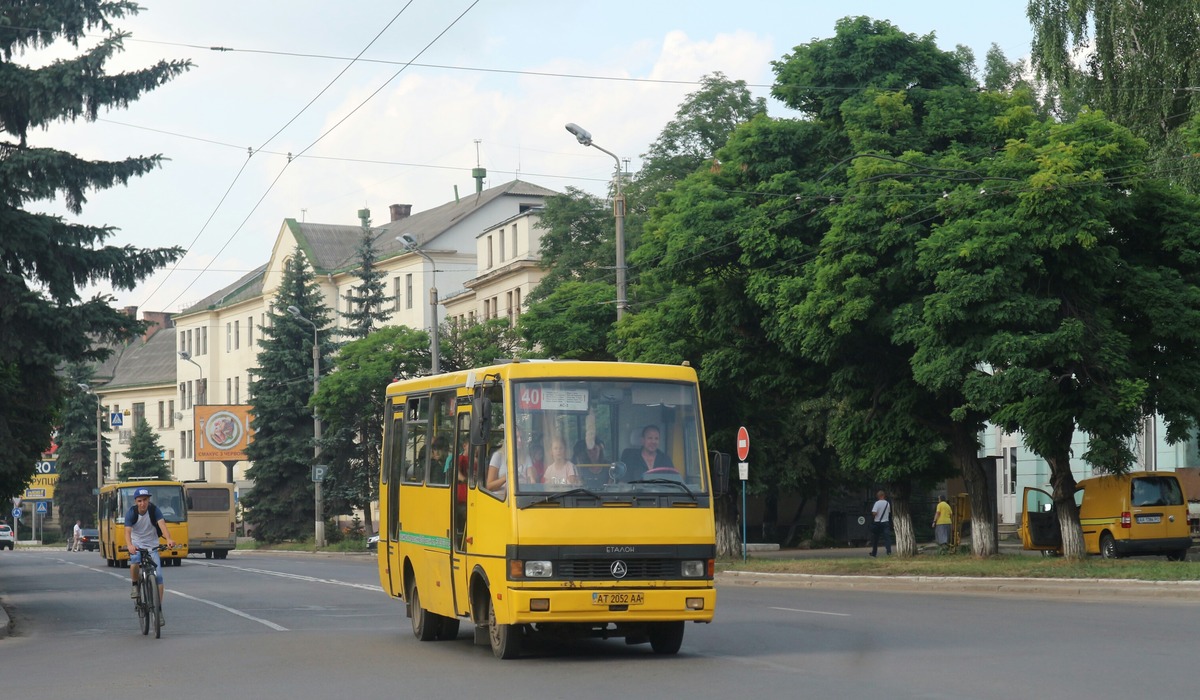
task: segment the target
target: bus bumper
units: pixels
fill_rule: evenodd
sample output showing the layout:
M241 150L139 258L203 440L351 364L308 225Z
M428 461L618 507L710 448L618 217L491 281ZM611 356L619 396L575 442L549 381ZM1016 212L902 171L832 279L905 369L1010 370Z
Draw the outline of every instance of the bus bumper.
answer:
M665 621L683 621L712 622L717 594L714 588L647 588L633 589L591 588L567 589L509 589L506 601L495 601L498 621L507 624L521 624L545 622L583 622L587 623ZM505 608L509 619L502 619Z

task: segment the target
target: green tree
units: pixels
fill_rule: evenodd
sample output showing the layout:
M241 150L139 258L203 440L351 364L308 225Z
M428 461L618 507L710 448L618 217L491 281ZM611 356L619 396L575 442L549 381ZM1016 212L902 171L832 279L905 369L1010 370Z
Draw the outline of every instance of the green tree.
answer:
M246 509L245 519L253 528L256 539L273 543L291 539L301 539L309 533L315 518L314 489L311 479L313 437L313 412L309 407L313 378L311 374L314 331L311 325L287 310L293 307L319 330L329 322L313 272L302 251L297 248L285 261L279 288L268 314L269 322L263 330L258 361L250 387L252 396L252 425L255 435L246 452L253 464L247 471L247 478L254 481L255 487L241 500ZM331 347L328 335L318 333L320 366L328 370Z
M480 322L447 322L440 325L442 371L458 371L491 364L524 355L523 342L518 330L511 325L507 318L495 318Z
M1110 117L1150 143L1150 156L1157 168L1176 181L1187 183L1194 190L1200 186L1200 179L1194 168L1180 167L1178 160L1191 154L1177 130L1192 119L1200 105L1195 87L1200 81L1200 3L1195 0L1175 0L1151 3L1143 2L1088 0L1029 0L1026 13L1034 33L1031 49L1032 63L1038 75L1057 91L1081 93L1083 103L1102 110ZM1087 55L1083 69L1077 66L1079 55Z
M377 251L374 245L375 234L370 227L369 210L363 209L359 213L362 218L362 233L357 250L357 266L349 273L359 280L358 284L351 287L344 297L347 310L340 313L347 321L346 329L341 334L351 338L361 338L367 336L376 326L385 322L389 316L389 312L385 308L393 298L387 295L383 280L387 275L376 267Z
M548 356L573 359L608 360L614 357L608 349L615 317L614 228L612 213L600 199L568 186L566 194L548 199L540 218L540 225L544 232L541 239L540 258L546 274L528 296L526 309L517 325L521 334L532 347L536 346Z
M1128 469L1135 459L1129 447L1146 415L1163 414L1170 442L1185 439L1200 413L1200 401L1193 390L1200 378L1200 257L1200 228L1194 223L1197 200L1148 172L1146 144L1094 111L1071 124L1009 119L1022 128L987 165L990 183L950 189L941 206L954 215L923 244L920 264L929 271L937 286L920 313L909 318L919 349L913 364L924 383L946 382L961 387L968 407L987 410L998 425L1021 431L1028 446L1048 461L1065 554L1077 558L1085 556L1074 496L1075 484L1070 465L1075 430L1088 434L1088 450L1081 456L1095 468L1116 473Z
M387 384L400 379L418 376L428 365L429 334L404 327L385 326L360 339L345 344L333 359L334 371L323 380L313 403L324 424L324 436L333 436L326 443L322 458L332 467L322 492L330 511L348 513L352 509L364 510L366 531L374 532L370 504L374 497L374 486L380 472L381 442Z
M68 400L60 416L59 434L60 438L57 460L58 480L55 486L54 500L59 509L60 521L64 535L68 533L77 519L88 525L96 523L96 497L93 492L97 485L96 466L96 421L99 408L96 396L89 392L77 389L74 394L68 393ZM91 379L92 370L84 365L70 365L67 370L68 387L86 383ZM106 438L102 439L101 450L102 466L108 467L110 455ZM101 429L105 428L102 417Z
M124 481L137 477L152 477L158 479L169 480L173 478L164 456L164 451L158 440L158 435L143 417L138 422L133 431L125 460L118 473L118 479Z
M0 297L4 300L0 316L0 496L19 494L33 473L33 465L48 445L64 390L55 369L66 363L96 361L108 356L104 343L130 338L141 332L144 326L111 306L112 297L103 294L84 301L78 287L100 282L125 291L183 253L179 248L147 249L102 244L118 230L113 226L95 226L28 209L32 203L61 198L71 215L80 215L90 191L111 188L158 167L162 156L135 157L119 161L94 161L29 143L29 131L61 121L94 120L102 109L122 107L188 69L190 62L161 62L141 70L109 74L104 67L129 35L117 31L110 21L136 13L137 3L123 1L79 0L49 3L8 3L0 13L0 132ZM61 42L74 47L94 30L102 35L94 47L73 58L33 61L38 67L16 63L13 57Z

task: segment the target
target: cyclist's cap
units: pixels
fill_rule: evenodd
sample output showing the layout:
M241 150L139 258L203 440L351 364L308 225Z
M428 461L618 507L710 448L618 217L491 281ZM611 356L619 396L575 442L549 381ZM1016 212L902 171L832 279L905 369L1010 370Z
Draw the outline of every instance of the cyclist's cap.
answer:
M143 487L144 488L138 488L134 491L133 496L135 499L143 496L150 497L151 493L148 489Z

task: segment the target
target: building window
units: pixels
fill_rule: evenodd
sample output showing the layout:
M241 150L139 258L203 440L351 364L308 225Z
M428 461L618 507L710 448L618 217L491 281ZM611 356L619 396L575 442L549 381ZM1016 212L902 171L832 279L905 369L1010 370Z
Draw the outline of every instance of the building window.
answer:
M174 400L169 400L167 410L167 422L168 420L167 428L174 428L174 420L175 404Z
M193 335L192 330L188 330L184 333L186 345L185 351L190 355L193 355Z
M232 398L232 379L227 377L226 382L226 403L232 403L231 396Z
M506 242L505 229L501 228L498 232L499 246L499 259L502 263L505 259L506 251Z
M187 349L186 344L186 340L185 335L181 334L179 337L180 344L179 351L186 351Z
M247 347L253 348L253 318L251 315L247 320Z
M240 346L240 321L236 320L233 323L233 345L234 349L238 349Z
M231 352L232 348L232 324L227 322L226 327L226 351L227 353Z
M521 291L520 286L514 290L514 298L515 304L513 313L515 317L519 317L521 310Z
M186 448L187 440L187 431L181 431L179 434L179 452L182 456L186 458L187 454Z
M233 403L236 404L240 404L240 377L235 376L233 379L234 396Z
M512 226L512 256L510 257L516 258L518 254L518 245L517 228L517 224L514 223Z
M180 405L182 409L186 410L188 406L187 405L186 398L187 394L186 389L186 382L181 382L179 385L180 401Z
M208 351L207 348L207 326L202 326L199 330L200 336L199 351L201 355L206 355Z
M411 310L413 307L413 277L412 273L405 274L405 308Z
M483 302L483 320L486 321L489 317L489 310L490 300L486 299Z
M510 325L512 324L513 320L513 294L511 291L507 293L507 315Z
M157 403L158 415L157 427L161 429L165 427L165 405L163 401L160 401Z
M490 234L486 239L486 246L487 268L491 268L494 264L493 255L493 238Z
M393 311L399 311L401 307L401 283L399 277L393 277Z

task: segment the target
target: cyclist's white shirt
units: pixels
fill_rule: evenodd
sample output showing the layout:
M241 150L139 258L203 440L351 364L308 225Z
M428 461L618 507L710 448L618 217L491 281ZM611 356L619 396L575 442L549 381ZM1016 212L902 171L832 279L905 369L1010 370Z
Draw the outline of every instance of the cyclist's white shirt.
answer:
M154 523L151 519L151 509L148 508L146 514L140 514L136 521L130 528L132 541L135 548L153 549L159 544L159 538Z

